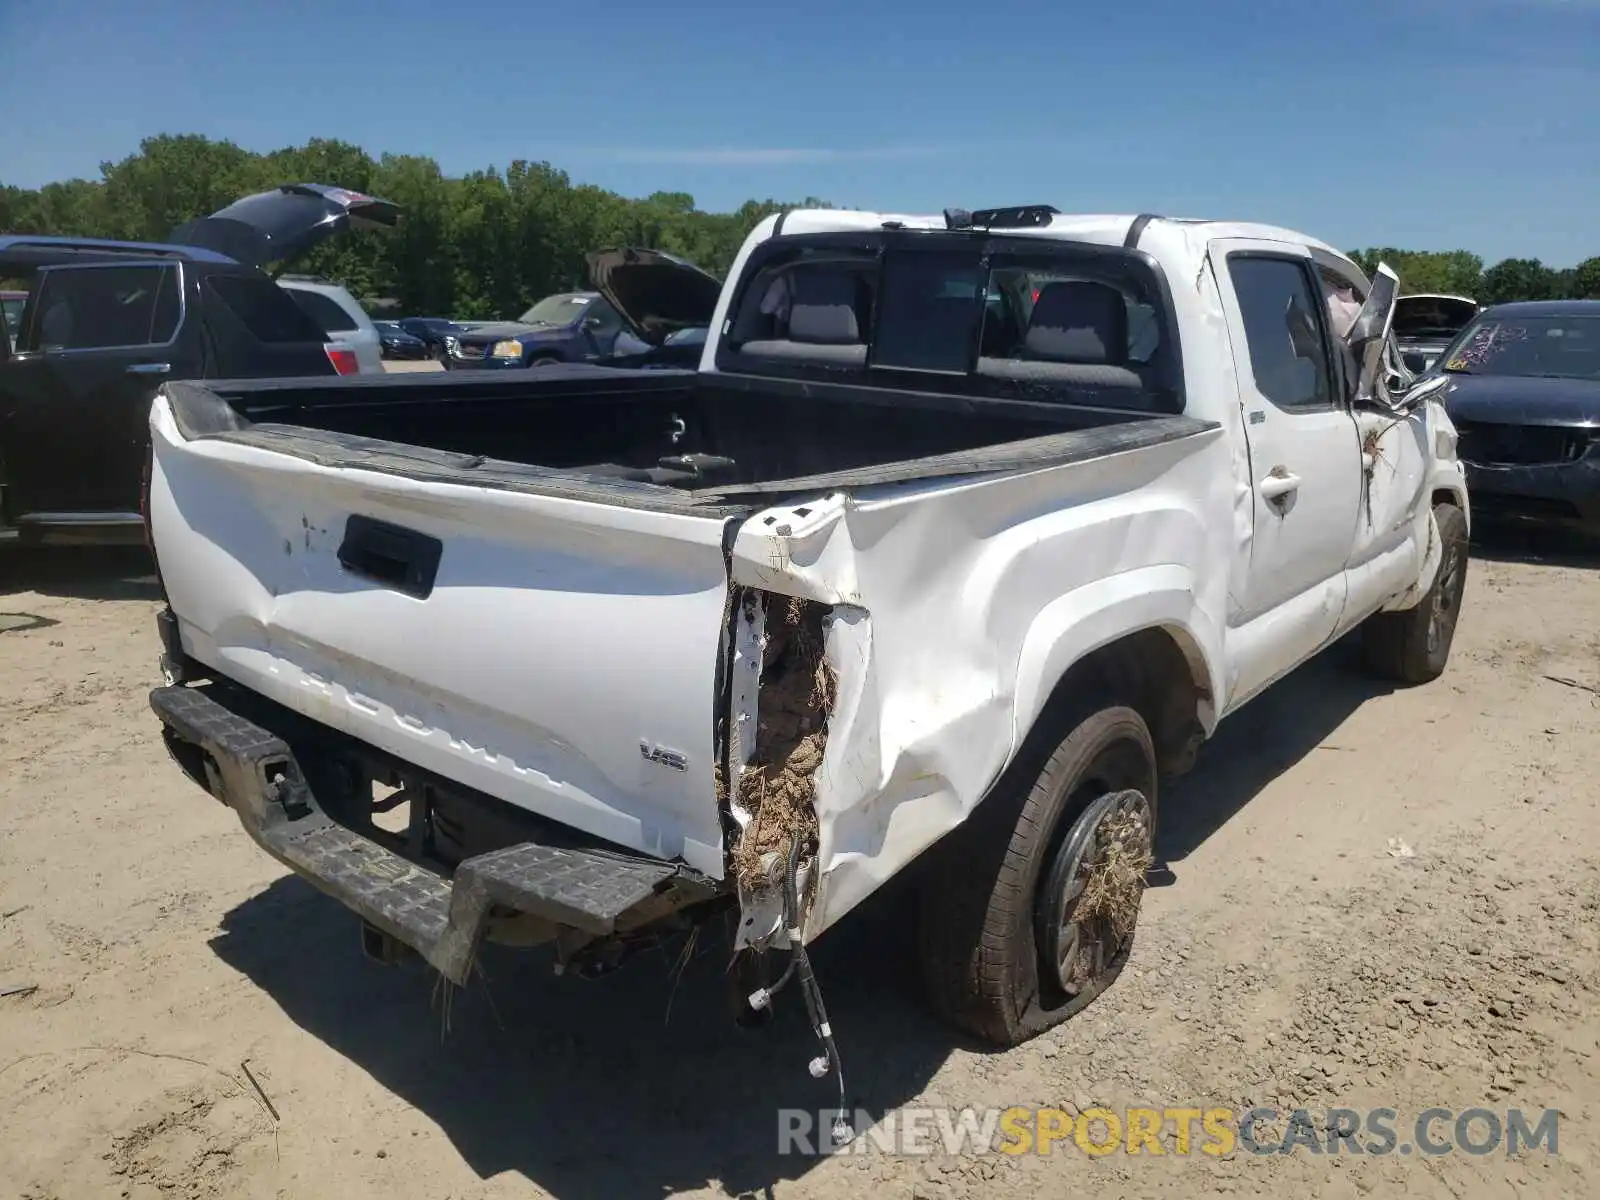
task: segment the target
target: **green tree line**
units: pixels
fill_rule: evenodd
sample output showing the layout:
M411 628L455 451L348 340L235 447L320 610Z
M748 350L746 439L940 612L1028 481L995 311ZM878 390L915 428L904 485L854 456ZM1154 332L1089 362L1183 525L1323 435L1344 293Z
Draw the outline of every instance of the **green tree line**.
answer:
M404 313L478 318L516 315L545 293L587 286L585 254L592 249L626 244L654 247L686 258L715 273L726 272L749 230L770 213L823 202L749 201L732 213L701 212L688 194L660 192L638 200L574 181L549 163L516 161L505 167L448 178L429 157L385 154L380 159L349 143L322 139L270 153L253 153L232 143L193 135L164 135L144 140L138 153L102 166L100 180L71 179L32 190L0 184L0 231L161 241L186 220L218 210L241 196L289 182L323 182L382 197L401 205L404 218L395 230L330 239L291 269L339 280L365 303L391 298Z
M1600 299L1600 256L1590 257L1572 268L1552 268L1533 258L1509 258L1486 268L1480 257L1467 251L1423 252L1388 247L1359 250L1350 255L1370 277L1380 261L1386 262L1399 276L1402 293L1438 293L1470 296L1483 305L1523 300L1564 299Z
M810 198L793 203L751 200L729 214L701 211L688 194L660 192L638 199L579 183L546 162L513 161L510 165L448 178L430 157L386 154L378 158L347 142L321 139L264 154L197 135L161 135L143 141L138 152L101 166L101 179L55 182L35 190L0 184L0 230L161 241L183 221L217 210L240 196L288 182L324 182L383 197L402 205L405 217L396 231L332 239L296 268L339 280L366 303L390 299L405 313L482 317L513 316L543 294L586 286L585 252L623 243L653 247L688 258L714 273L725 273L752 226L780 209L823 204ZM1493 303L1519 299L1600 297L1600 256L1568 269L1549 268L1535 259L1509 259L1489 267L1468 251L1426 252L1374 247L1352 254L1370 275L1380 258L1396 269L1407 292L1450 292Z

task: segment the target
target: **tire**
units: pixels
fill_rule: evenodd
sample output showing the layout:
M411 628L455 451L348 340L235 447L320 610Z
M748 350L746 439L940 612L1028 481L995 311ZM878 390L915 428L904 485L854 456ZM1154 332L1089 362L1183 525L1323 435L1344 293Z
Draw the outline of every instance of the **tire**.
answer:
M529 361L528 368L531 369L543 368L559 364L562 360L558 357L547 355L542 355L535 357Z
M1060 896L1050 891L1065 881L1064 862L1100 829L1110 809L1133 807L1141 813L1146 852L1155 824L1157 769L1152 737L1142 717L1129 707L1082 705L1048 727L1068 730L1058 742L1027 749L965 823L939 843L923 887L920 908L920 957L931 1007L955 1026L999 1046L1014 1046L1079 1011L1116 978L1132 946L1132 924L1100 958L1093 976L1068 989L1043 945L1055 916L1061 915ZM1140 872L1132 910L1135 914L1144 879Z
M1377 676L1410 685L1420 685L1437 679L1446 668L1461 607L1468 567L1468 530L1464 512L1454 504L1440 503L1433 510L1441 541L1441 561L1432 586L1417 605L1405 610L1375 613L1363 623L1361 633L1363 654L1368 670Z

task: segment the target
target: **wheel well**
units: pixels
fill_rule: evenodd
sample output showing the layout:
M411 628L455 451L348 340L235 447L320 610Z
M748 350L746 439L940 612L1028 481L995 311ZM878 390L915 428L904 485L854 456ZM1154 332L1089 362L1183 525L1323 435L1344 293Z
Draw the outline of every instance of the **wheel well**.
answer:
M1431 506L1436 507L1443 503L1462 508L1462 499L1455 491L1445 488L1441 488L1434 491L1431 498Z
M1099 648L1075 663L1056 684L1034 728L1049 724L1065 708L1088 692L1099 692L1114 702L1128 705L1142 716L1150 730L1162 775L1179 776L1192 766L1205 733L1199 719L1200 704L1210 698L1210 688L1197 647L1187 649L1170 629L1155 627L1132 633Z

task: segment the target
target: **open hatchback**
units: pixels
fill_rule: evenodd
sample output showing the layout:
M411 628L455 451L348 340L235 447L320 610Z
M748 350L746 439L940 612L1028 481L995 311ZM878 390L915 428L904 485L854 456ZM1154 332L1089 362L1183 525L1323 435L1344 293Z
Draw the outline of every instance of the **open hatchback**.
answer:
M179 226L169 235L172 242L211 250L277 275L329 237L350 230L394 227L400 219L399 205L343 188L321 184L284 184L275 189L246 196L215 213Z

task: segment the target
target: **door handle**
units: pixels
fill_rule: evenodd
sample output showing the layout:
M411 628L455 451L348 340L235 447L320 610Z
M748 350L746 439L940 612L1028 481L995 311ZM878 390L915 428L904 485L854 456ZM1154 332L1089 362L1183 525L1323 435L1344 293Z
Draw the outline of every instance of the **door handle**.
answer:
M1276 467L1259 483L1259 491L1262 497L1270 502L1279 500L1297 491L1301 484L1300 478L1281 467Z
M168 374L171 370L171 364L167 362L143 362L129 365L126 369L126 374L135 375L153 376Z

